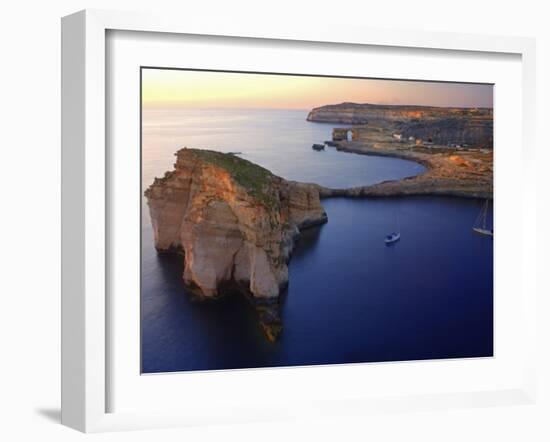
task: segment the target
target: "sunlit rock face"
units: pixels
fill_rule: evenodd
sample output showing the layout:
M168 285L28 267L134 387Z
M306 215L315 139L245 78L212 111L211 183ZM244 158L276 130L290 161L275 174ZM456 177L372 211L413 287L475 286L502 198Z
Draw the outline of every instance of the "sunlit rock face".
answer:
M404 138L412 137L416 139L427 140L440 145L456 144L488 148L493 148L493 120L484 118L472 117L470 118L444 118L425 121L415 121L403 123L399 127L400 132Z
M327 216L320 202L317 186L287 181L272 174L267 170L235 155L185 148L176 153L177 160L174 169L155 181L145 192L153 226L155 245L158 251L184 251L183 281L193 293L202 298L214 298L232 291L241 291L260 303L268 304L276 300L288 282L288 261L301 228L327 222ZM277 322L273 314L265 313L266 317Z
M333 105L327 105L312 109L307 117L307 121L324 122L352 125L368 125L368 123L380 123L391 124L394 130L400 133L405 140L410 137L439 144L465 144L489 148L493 148L493 108L463 108L401 105L384 105L349 103L342 103ZM340 139L345 139L345 135L339 134Z
M493 120L493 112L492 108L463 108L406 105L383 105L364 103L354 103L346 102L338 104L320 106L311 110L307 118L308 121L318 121L351 124L365 124L371 121L382 120L389 121L393 120L398 121L418 119L425 120L447 118L485 118Z

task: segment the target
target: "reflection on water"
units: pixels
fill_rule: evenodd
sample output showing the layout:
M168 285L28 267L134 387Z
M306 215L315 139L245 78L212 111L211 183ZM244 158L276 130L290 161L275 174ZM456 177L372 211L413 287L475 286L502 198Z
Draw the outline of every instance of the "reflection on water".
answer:
M480 209L480 201L438 197L385 199L334 199L322 200L329 218L328 224L303 231L289 265L290 279L288 291L282 299L283 334L277 343L269 343L260 331L254 310L242 296L229 296L216 302L196 302L186 293L182 283L182 257L175 255L156 255L148 213L143 213L142 238L142 371L146 373L197 370L461 357L490 356L493 351L493 256L492 239L474 234L471 229ZM174 146L197 145L244 152L265 166L279 167L279 175L306 181L320 171L325 178L341 184L356 183L365 184L362 179L381 180L410 175L412 163L386 158L393 165L386 169L378 164L371 170L371 158L327 150L337 162L324 164L310 148L310 143L326 139L329 129L277 112L263 112L259 120L238 113L227 119L214 114L210 122L202 115L196 121L186 120L181 129L177 129L181 115L166 119L160 128L147 119L148 137L144 137L144 182L170 168L173 161ZM386 248L383 239L393 229L396 217L400 220L401 242ZM270 139L264 151L250 140ZM302 166L295 169L294 154ZM188 131L196 139L187 143ZM301 167L306 179L298 176ZM155 157L155 145L161 153Z
M143 113L143 189L151 184L155 176L161 176L173 167L175 151L183 147L210 149L226 152L242 152L242 157L264 167L283 178L307 182L313 182L330 187L339 188L359 186L418 174L424 170L424 166L406 160L350 154L345 155L331 147L319 152L310 149L312 144L330 140L333 124L306 122L307 111L285 110L217 110L145 109Z
M301 234L299 240L295 249L292 256L296 259L301 259L302 257L306 257L309 253L314 252L316 248L323 231L323 225L317 226L304 230Z

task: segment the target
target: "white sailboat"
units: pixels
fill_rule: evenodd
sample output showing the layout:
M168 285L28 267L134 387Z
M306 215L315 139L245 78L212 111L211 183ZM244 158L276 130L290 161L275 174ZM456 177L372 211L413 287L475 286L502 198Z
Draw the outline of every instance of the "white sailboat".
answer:
M479 214L474 223L473 230L475 232L482 235L489 236L493 237L493 228L489 229L487 225L487 216L489 204L489 200L487 199Z
M385 239L385 243L387 244L391 244L396 242L399 241L401 236L399 232L392 232L392 233L386 236Z
M395 221L397 229L396 230L385 237L385 241L386 245L389 245L394 243L400 240L401 236L399 227L399 223L398 218L396 212Z

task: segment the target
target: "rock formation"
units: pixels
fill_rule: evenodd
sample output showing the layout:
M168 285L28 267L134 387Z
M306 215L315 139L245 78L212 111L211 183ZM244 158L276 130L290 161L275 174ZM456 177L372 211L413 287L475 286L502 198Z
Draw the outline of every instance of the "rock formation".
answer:
M493 148L493 121L482 118L473 117L471 118L446 118L434 120L406 122L400 125L399 130L404 138L412 137L416 139L433 142L435 144L442 145L455 144L482 147Z
M440 145L455 144L466 144L473 146L489 148L493 148L493 110L489 108L453 108L424 106L382 105L347 103L343 103L335 105L328 105L315 108L308 114L307 120L317 122L327 122L350 125L367 125L371 123L382 124L395 131L404 139L413 138ZM352 128L337 128L333 134L333 141L345 140L347 130ZM361 135L357 129L353 135L353 140L361 140ZM365 131L372 130L365 126Z
M263 168L234 155L210 151L184 148L178 151L174 170L167 172L163 178L157 178L145 192L153 226L155 246L158 251L182 251L184 255L183 280L187 287L200 298L213 298L236 291L246 294L259 309L262 328L269 339L274 340L281 331L281 326L276 307L279 295L288 283L288 262L295 242L301 229L328 221L326 214L320 203L318 190L312 185L286 181Z
M403 121L416 119L425 121L431 119L454 118L469 118L473 117L493 119L493 112L492 108L462 108L404 105L385 105L349 103L342 103L333 105L325 105L311 110L307 118L308 121L326 122L348 124L365 124L371 121L383 120L386 121Z
M338 143L336 150L366 155L384 156L412 160L425 166L426 170L421 174L397 180L386 181L371 185L342 189L332 189L321 186L317 186L321 198L336 197L356 197L363 198L426 195L441 195L474 198L493 199L493 150L460 151L452 149L418 149L400 148L398 143L375 147L359 142Z

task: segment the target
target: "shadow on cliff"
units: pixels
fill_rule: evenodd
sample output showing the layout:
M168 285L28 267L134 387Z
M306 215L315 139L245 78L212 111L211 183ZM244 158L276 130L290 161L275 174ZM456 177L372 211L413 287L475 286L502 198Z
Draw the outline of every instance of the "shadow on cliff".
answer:
M322 234L323 228L326 225L321 225L312 227L302 230L299 238L296 244L289 262L289 284L281 294L279 298L279 305L282 313L283 308L289 292L289 289L292 285L292 277L293 263L295 264L301 261L307 261L308 257L314 254Z
M293 260L299 260L306 259L309 254L314 252L317 246L323 230L324 225L320 225L302 230L300 237L296 245L294 250L289 264L291 264Z
M177 342L185 342L190 339L190 330L196 346L195 352L199 346L206 364L197 366L183 360L181 366L190 369L214 369L270 366L280 357L280 352L284 351L281 341L269 342L262 331L259 315L263 322L266 311L276 320L280 316L270 309L258 309L246 297L239 293L232 293L213 301L197 301L186 289L182 281L183 256L175 253L160 253L154 258L159 271L156 276L143 274L143 278L154 277L156 281L147 281L147 285L154 288L151 292L151 296L142 299L142 343L144 347L144 367L146 372L163 371L156 361L158 354L170 359L178 358L177 354L180 350ZM290 263L303 261L307 262L309 257L317 248L323 226L319 226L303 230L294 250ZM277 311L284 309L286 299L289 292L285 290L280 296ZM166 343L159 348L158 341ZM236 350L246 347L246 352ZM284 320L282 324L284 340ZM172 356L163 356L166 352ZM191 354L185 357L193 359Z
M208 368L237 368L243 366L254 366L259 360L261 365L270 363L270 352L267 341L258 325L258 316L252 304L241 293L233 292L212 300L202 300L195 297L186 289L182 277L184 263L182 254L159 253L156 258L163 289L148 301L156 304L153 308L156 318L162 317L162 326L167 328L166 332L176 341L190 339L181 331L192 329L197 344L211 361ZM226 342L247 347L251 353L246 359L236 359L237 352L233 352ZM149 304L144 310L152 309ZM207 367L194 367L201 370Z

